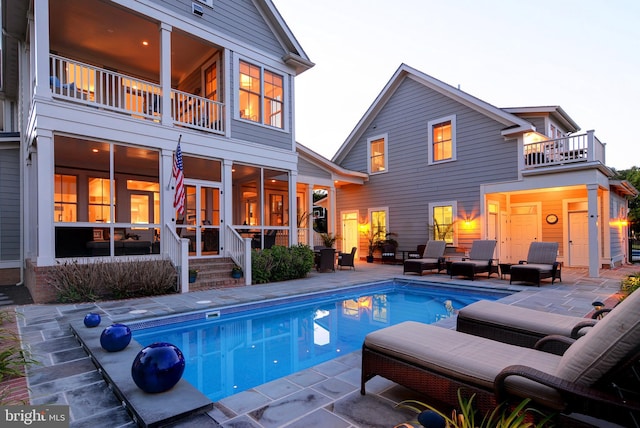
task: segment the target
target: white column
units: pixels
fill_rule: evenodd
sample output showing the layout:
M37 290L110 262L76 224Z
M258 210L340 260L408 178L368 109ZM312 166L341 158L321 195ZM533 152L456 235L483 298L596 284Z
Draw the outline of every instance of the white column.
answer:
M161 121L162 125L168 126L173 123L173 119L171 115L171 42L171 35L172 27L164 23L161 23L160 28L160 84L162 88L162 112Z
M290 235L289 244L290 246L298 244L297 200L297 171L290 171L289 178L289 223Z
M35 88L34 92L35 96L51 97L51 90L49 84L50 69L49 66L49 53L50 49L49 40L49 0L33 1L35 42L31 41L34 52L35 72ZM53 176L47 178L51 181Z
M589 252L589 277L595 278L599 277L599 272L600 262L599 255L600 251L599 247L598 218L598 184L587 184L588 202L588 230Z
M46 266L53 265L55 261L54 204L54 147L53 132L46 130L39 130L37 137L37 146L36 159L37 176L36 180L37 184L37 225L31 228L36 230L37 238L37 262L38 266Z
M233 166L233 161L226 158L223 162L223 211L221 220L220 241L224 246L224 248L220 248L221 254L227 255L226 244L226 233L227 225L231 226L233 222L233 176L232 168ZM238 206L238 210L243 207ZM245 271L245 277L247 274Z
M164 224L175 224L175 218L176 212L173 206L174 194L175 191L172 176L174 150L162 150L161 155L161 174L160 179L162 192L161 196L162 204L162 220Z
M307 210L306 208L307 216L307 233L308 237L307 239L309 246L313 248L314 245L313 214L314 198L313 200L314 189L314 185L311 183L309 183L307 189L308 196L307 199Z

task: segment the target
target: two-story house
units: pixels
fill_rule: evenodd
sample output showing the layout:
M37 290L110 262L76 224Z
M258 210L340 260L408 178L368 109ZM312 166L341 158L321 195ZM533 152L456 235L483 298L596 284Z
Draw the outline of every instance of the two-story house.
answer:
M613 173L605 164L605 146L592 131L581 132L577 124L558 106L511 108L498 108L404 64L397 70L332 159L343 168L368 173L368 179L364 185L344 185L336 189L337 227L352 240L343 243L343 248L359 247L361 257L366 252L366 241L361 232L373 229L395 233L401 248L412 249L430 239L444 239L452 246L469 249L474 239L495 239L498 243L495 256L502 262L513 263L526 259L529 244L533 241L555 241L559 243L558 259L566 266L587 266L591 276L598 276L598 268L617 265L628 260L627 229L627 197L637 195L637 190L627 182L612 180Z
M297 207L312 207L313 184L298 181L298 157L294 136L294 77L314 66L270 0L4 0L3 4L2 149L0 153L0 187L10 189L1 200L2 267L19 267L35 301L51 301L44 277L48 268L68 259L87 264L97 258L121 259L171 258L185 277L189 259L230 257L243 264L247 245L260 248L278 243L285 245L308 240L312 233L303 229L298 238ZM175 186L172 170L179 142L182 154L186 198L184 214L179 214L174 206Z

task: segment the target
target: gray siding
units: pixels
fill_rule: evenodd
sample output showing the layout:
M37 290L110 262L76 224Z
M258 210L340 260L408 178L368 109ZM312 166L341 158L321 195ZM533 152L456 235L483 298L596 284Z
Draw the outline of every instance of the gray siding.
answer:
M251 0L215 0L213 9L203 5L204 13L203 17L198 17L192 13L192 0L157 0L157 2L177 15L188 17L199 22L205 22L215 31L230 35L234 39L268 53L279 57L284 54L284 50L254 4Z
M331 175L328 171L324 170L304 159L299 158L298 163L298 174L311 177L316 177L326 179L330 179Z
M367 168L367 138L388 133L388 172L371 176L369 181L363 187L347 186L337 192L337 203L340 210L389 206L389 229L399 234L398 239L401 248L412 248L428 239L428 203L439 201L457 201L459 216L472 215L476 217L480 214L480 184L517 179L517 146L515 141L505 141L500 132L504 126L482 114L410 79L405 79L340 165L346 168L366 172ZM453 114L457 117L457 161L428 166L427 137L428 121ZM359 215L366 216L366 210Z
M0 261L14 261L20 259L20 210L19 149L0 149Z

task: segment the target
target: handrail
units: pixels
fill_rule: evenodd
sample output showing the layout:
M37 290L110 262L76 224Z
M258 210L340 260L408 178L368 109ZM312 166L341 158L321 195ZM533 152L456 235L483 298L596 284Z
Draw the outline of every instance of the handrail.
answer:
M180 238L170 224L165 224L165 230L163 236L164 251L176 268L178 276L178 282L177 286L181 293L186 293L189 291L188 272L188 248L189 240L187 239Z
M222 116L224 104L205 98L188 93L173 89L172 92L172 115L175 124L202 129L219 133L223 133L223 116Z
M525 168L533 168L541 166L550 166L567 164L579 162L594 161L599 161L604 163L604 146L594 135L594 131L587 131L586 133L553 139L545 140L524 145L524 164Z
M235 263L242 268L245 280L245 285L251 285L252 281L251 258L251 238L243 238L235 229L230 226L227 226L225 236L225 244L226 252L233 261Z

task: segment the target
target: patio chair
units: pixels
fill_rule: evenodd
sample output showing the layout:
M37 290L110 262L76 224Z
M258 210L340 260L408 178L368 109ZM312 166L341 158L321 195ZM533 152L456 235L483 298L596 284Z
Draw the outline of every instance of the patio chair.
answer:
M630 426L630 415L640 416L640 404L636 393L640 387L637 377L630 376L632 366L640 360L640 293L632 293L613 310L591 328L587 334L573 342L562 356L533 349L504 343L437 326L408 321L370 333L365 338L362 350L361 394L366 394L365 385L367 381L378 375L427 395L430 403L439 403L449 409L458 407L458 389L467 398L476 393L473 404L484 414L505 402L513 408L526 398L533 400L527 407L534 407L545 412L568 414L574 412Z
M396 261L396 246L395 246L391 244L384 244L381 251L381 259L382 263L389 263L394 264Z
M443 257L446 245L446 242L441 240L431 240L426 243L422 258L412 259L408 259L403 262L404 266L403 270L403 274L409 272L417 273L422 277L423 271L437 269L439 273L444 267L444 257Z
M357 250L357 247L352 247L352 249L350 253L344 253L340 252L338 255L338 265L340 268L345 267L350 267L354 269L355 271L355 267L354 263L355 259L355 254Z
M459 310L457 316L456 327L458 331L514 345L540 349L561 355L569 346L560 340L545 343L539 341L550 335L557 335L569 338L576 339L582 336L598 322L598 318L604 311L608 312L613 309L606 308L595 312L592 318L579 317L546 312L487 300L479 300Z
M556 260L558 249L558 242L531 242L526 261L521 261L516 265L510 266L510 284L514 281L533 283L540 287L541 279L548 278L552 279L551 283L553 284L556 278L561 282L561 270L560 265Z
M407 258L412 259L418 259L423 257L425 249L426 249L426 245L422 244L417 246L416 251L409 251L407 255Z
M335 248L322 248L320 251L320 255L317 259L316 268L318 272L322 272L330 270L335 272Z
M494 268L498 267L493 265L493 256L496 245L496 240L474 240L468 258L451 263L450 269L449 273L451 277L463 275L473 280L476 274L484 272L488 272L488 278L493 273L498 271Z

